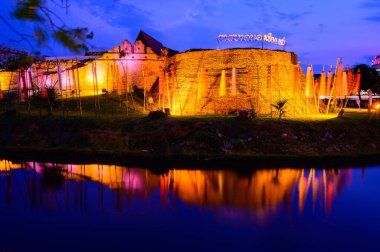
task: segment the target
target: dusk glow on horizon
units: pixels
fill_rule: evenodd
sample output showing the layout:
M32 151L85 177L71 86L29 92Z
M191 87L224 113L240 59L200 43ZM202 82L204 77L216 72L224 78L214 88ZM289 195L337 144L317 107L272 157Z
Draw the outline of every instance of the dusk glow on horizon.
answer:
M217 49L217 34L264 34L271 33L275 36L281 38L286 37L286 45L285 50L297 53L301 64L326 65L335 64L337 57L342 57L345 65L353 65L361 63L370 64L372 59L380 52L379 43L380 35L377 31L380 20L379 12L380 8L380 2L372 0L334 1L323 0L318 2L293 0L265 1L234 0L200 1L185 0L179 1L155 1L151 0L141 1L115 0L111 1L86 0L87 1L68 0L69 8L67 12L58 6L52 8L63 20L70 27L87 27L96 34L91 43L91 51L108 50L121 43L125 38L133 42L139 30L144 30L162 43L167 47L180 51L185 51L192 48L200 48ZM1 14L17 29L21 32L33 31L33 25L19 22L9 17L9 13L14 9L16 1L6 0L0 2ZM2 41L6 46L25 49L31 47L25 42L16 42L20 39L4 22L0 22L0 27L2 31ZM43 54L57 56L73 54L51 41L45 48L41 49ZM253 47L261 47L260 42L242 44L238 43L224 43L222 48L246 46Z

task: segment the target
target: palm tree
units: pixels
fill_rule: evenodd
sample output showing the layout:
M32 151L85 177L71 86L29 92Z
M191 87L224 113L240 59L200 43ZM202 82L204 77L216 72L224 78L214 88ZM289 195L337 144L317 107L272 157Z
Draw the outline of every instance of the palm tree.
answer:
M281 119L283 115L284 116L286 112L285 109L285 104L289 101L287 99L281 100L276 101L276 104L272 104L270 105L277 109L278 115L279 113L279 119Z

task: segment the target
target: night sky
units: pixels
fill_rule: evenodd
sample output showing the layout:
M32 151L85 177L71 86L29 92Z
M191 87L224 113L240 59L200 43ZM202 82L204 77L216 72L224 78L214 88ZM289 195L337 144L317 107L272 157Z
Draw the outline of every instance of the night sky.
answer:
M218 34L243 33L255 34L272 32L275 37L286 37L287 43L285 50L296 52L302 65L311 64L317 66L335 64L337 57L342 57L344 65L353 65L361 63L370 64L372 59L376 54L380 54L380 0L321 0L317 1L305 0L151 0L132 1L128 0L69 0L70 7L67 13L59 8L51 6L62 18L68 26L88 27L96 35L91 42L93 51L111 49L126 39L133 43L139 30L143 30L154 37L168 47L176 50L183 51L193 48L200 48L217 49L217 43L216 38ZM10 42L18 39L17 35L13 32L0 20L1 38L0 43L19 48L25 48L30 47L24 42ZM72 53L51 42L49 48L41 49L42 53L50 55L68 55ZM1 0L0 6L2 16L7 17L15 4L16 0ZM261 47L259 42L242 44L225 42L221 44L220 48L238 47L242 46L251 47ZM10 24L24 32L33 31L33 26L22 24L10 18ZM275 50L282 47L270 46ZM62 0L53 0L59 3Z

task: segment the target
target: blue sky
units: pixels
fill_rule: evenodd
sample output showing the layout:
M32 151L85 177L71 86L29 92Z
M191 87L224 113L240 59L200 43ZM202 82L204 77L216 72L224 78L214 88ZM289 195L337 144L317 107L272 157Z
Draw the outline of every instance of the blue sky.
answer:
M265 33L272 32L275 37L286 37L287 43L286 50L297 53L302 64L325 65L335 64L337 57L342 57L345 65L354 65L360 63L370 64L371 60L376 54L380 54L380 0L374 0L224 0L141 0L137 1L123 0L69 0L70 7L67 14L58 7L51 6L62 18L68 26L76 26L87 27L96 34L91 44L95 47L91 50L105 50L110 49L127 39L133 43L139 30L143 30L160 41L166 46L180 51L184 51L191 48L206 48L215 49L217 45L216 38L218 34L241 33ZM24 42L10 42L18 37L0 20L1 37L0 42L18 48L31 47ZM67 55L72 53L50 42L50 49L43 49L43 53L51 55ZM1 15L7 16L15 4L16 0L1 0L0 5ZM33 26L10 20L14 26L24 32L33 31ZM241 45L232 43L222 43L220 48L237 47ZM258 43L244 45L259 47ZM62 0L51 0L59 3Z

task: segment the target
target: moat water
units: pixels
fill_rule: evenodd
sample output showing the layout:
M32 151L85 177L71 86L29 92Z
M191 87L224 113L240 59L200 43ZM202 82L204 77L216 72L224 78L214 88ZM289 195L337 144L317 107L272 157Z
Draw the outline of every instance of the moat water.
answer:
M211 171L172 169L163 174L156 174L146 169L108 165L67 165L31 162L15 163L4 160L0 162L0 212L1 218L0 241L0 251L244 251L331 251L380 251L380 167L320 169L294 169L290 168L253 170L239 174L237 166L234 170L219 170Z

